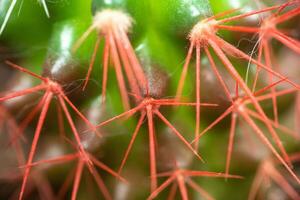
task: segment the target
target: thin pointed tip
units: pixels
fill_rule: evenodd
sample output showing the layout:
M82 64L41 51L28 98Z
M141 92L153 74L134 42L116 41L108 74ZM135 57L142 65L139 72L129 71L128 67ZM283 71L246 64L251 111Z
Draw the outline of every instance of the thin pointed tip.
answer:
M23 200L23 191L21 191L19 195L19 196L18 200Z
M48 19L49 17L50 19L50 16L48 8L46 2L46 0L41 0L42 4L44 8L45 13Z
M50 15L48 11L46 13L47 18L50 18Z
M200 156L196 150L194 150L194 153L199 159L202 163L206 163L204 159Z
M45 13L48 19L50 19L50 14L48 10L48 9L45 8Z
M87 86L87 82L88 82L86 79L82 88L83 93L84 92Z

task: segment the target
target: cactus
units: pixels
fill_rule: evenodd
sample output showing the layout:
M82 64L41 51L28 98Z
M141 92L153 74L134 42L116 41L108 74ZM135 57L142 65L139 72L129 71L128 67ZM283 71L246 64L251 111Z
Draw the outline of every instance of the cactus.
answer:
M0 199L185 199L293 199L300 200L299 156L300 132L300 98L299 65L300 43L299 28L300 0L281 1L255 0L250 2L242 0L233 1L223 0L140 0L99 0L33 1L2 0L0 4L0 84L0 133L2 147L0 153L1 160L0 174L1 186Z

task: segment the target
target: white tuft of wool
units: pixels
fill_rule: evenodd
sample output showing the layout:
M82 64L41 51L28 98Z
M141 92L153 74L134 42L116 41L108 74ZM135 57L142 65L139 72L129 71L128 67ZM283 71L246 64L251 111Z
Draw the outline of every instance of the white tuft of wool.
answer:
M216 30L217 32L215 25L217 25L218 22L216 20L212 20L206 21L208 20L204 20L199 22L198 22L192 29L189 35L189 39L192 41L203 43L204 43L209 39L209 35L213 35L216 34Z
M93 20L93 25L98 32L101 33L105 33L105 32L116 28L127 33L130 30L132 26L133 20L128 14L120 10L104 9L104 10L97 12Z

